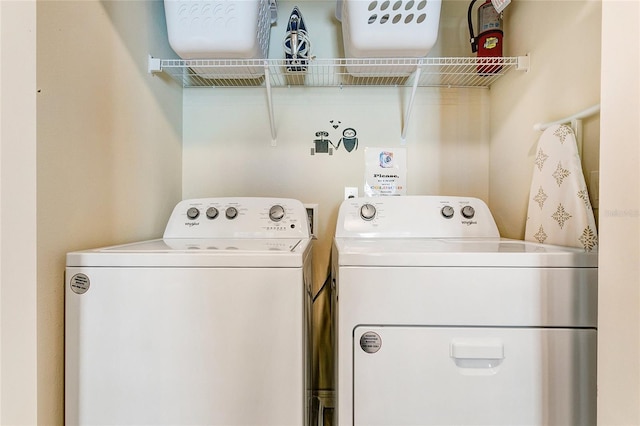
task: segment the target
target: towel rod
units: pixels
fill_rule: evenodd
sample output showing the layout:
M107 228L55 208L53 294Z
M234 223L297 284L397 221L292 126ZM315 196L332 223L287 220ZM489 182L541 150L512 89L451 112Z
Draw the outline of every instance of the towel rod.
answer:
M553 125L573 122L573 121L588 117L598 113L600 110L600 104L597 104L573 115L560 120L555 121L546 123L538 123L533 126L534 130L542 131Z

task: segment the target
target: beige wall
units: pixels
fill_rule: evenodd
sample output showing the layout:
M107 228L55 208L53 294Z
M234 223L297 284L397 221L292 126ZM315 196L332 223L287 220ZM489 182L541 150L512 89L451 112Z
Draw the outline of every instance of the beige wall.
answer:
M165 58L172 53L167 49L162 1L42 1L37 6L37 223L38 403L38 424L63 424L63 314L65 253L69 251L160 236L173 207L181 198L181 103L182 89L177 85L147 73L147 54Z
M0 423L7 424L62 423L63 373L63 287L64 253L70 250L158 236L173 204L183 196L264 195L290 196L320 204L321 237L317 245L316 273L324 273L336 211L344 186L362 186L362 155L365 146L399 146L400 120L407 96L397 89L323 89L317 92L285 88L274 93L279 145L271 147L263 92L240 89L184 91L184 117L181 118L182 90L163 77L146 75L146 54L168 58L161 2L39 1L37 20L37 191L36 180L34 3L2 1L0 5L0 94L0 240ZM532 69L526 74L512 71L489 91L420 89L409 132L409 193L472 193L489 200L503 234L519 238L523 232L533 153L538 136L531 125L570 114L600 101L600 29L602 23L602 61L602 139L608 143L599 148L600 117L585 121L585 160L588 170L601 170L599 404L600 425L639 424L640 298L638 294L638 160L638 1L569 1L557 2L514 0L507 10L507 55L531 53ZM355 153L338 152L333 156L309 155L314 133L333 119L353 123L361 137L361 146ZM441 54L467 54L464 18L442 23L459 41L458 48L436 47ZM329 10L318 27L332 30ZM274 43L281 42L282 26L272 33ZM339 45L320 46L331 56ZM447 7L463 8L461 2L448 2ZM629 66L619 66L626 54Z
M534 123L554 121L586 109L600 102L600 47L601 1L531 1L515 0L506 10L505 46L508 55L530 54L531 67L528 73L510 73L491 87L491 129L490 204L502 235L511 238L524 238L529 191L537 142L542 132L533 130ZM584 141L583 164L588 186L591 178L590 171L598 171L599 129L599 115L584 120Z
M598 386L598 421L600 425L640 425L640 139L640 1L603 1L602 54L602 130L600 200L599 315Z
M1 1L0 6L0 134L0 425L32 425L37 423L37 318L36 253L37 247L35 222L36 216L36 124L35 65L36 59L35 44L36 2Z

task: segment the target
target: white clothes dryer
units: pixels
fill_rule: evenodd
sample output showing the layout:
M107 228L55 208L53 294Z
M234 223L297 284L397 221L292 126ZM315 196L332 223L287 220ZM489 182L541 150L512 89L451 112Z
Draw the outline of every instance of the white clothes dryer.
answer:
M306 210L298 200L269 198L208 198L181 201L174 209L162 239L71 253L67 255L65 302L65 417L67 425L307 425L310 380L309 347L311 272L311 241Z
M332 256L332 269L335 301L337 425L510 425L596 425L597 254L575 249L500 238L489 208L480 199L442 196L408 196L402 197L357 198L344 201L339 212Z

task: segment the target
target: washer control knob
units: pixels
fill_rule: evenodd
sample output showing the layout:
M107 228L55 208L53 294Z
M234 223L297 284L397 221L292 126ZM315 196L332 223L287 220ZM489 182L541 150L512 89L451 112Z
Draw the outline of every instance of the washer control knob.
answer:
M219 212L217 208L213 207L209 207L206 212L206 214L207 218L211 219L215 219L218 216Z
M376 207L371 204L366 204L362 205L360 209L360 215L362 219L367 220L371 220L375 217L376 213Z
M442 216L447 219L451 219L454 215L454 208L451 206L447 205L443 207L442 206L441 212Z
M468 205L462 208L461 212L464 218L470 219L473 218L475 214L475 210L472 206Z
M236 218L238 214L238 210L234 207L228 207L225 212L225 215L227 219L234 219Z
M188 209L186 214L189 219L194 220L199 217L200 212L199 211L197 208L193 207L192 207Z
M269 218L273 221L277 222L283 219L285 215L285 209L280 205L275 205L270 208L269 213Z

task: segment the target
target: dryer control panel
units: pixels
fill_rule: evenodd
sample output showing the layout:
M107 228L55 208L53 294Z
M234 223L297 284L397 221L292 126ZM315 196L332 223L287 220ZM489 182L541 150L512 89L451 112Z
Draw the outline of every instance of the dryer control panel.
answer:
M402 238L460 238L474 237L499 238L499 233L493 217L486 203L478 198L450 196L389 196L387 197L355 198L345 200L340 208L336 230L336 237Z
M306 238L310 238L310 234L306 209L300 201L294 199L278 198L246 197L228 197L226 198L211 198L191 199L182 201L175 207L166 227L163 238Z

